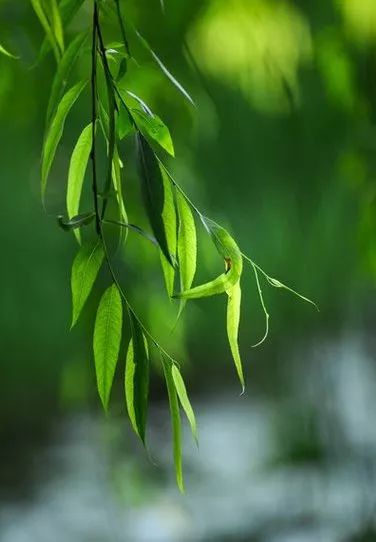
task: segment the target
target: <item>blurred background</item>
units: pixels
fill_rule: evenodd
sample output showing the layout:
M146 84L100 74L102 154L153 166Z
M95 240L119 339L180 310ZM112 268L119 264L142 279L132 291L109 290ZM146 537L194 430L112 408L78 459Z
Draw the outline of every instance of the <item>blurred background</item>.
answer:
M264 321L251 268L244 268L240 341L247 382L246 394L241 397L225 333L225 300L222 296L189 303L177 328L171 333L178 307L167 300L156 254L146 241L131 235L115 262L123 284L142 316L169 350L178 355L198 420L200 443L198 451L184 425L185 496L179 495L174 479L166 388L156 358L151 393L148 457L131 432L122 398L122 375L127 344L123 344L108 417L103 414L97 397L91 346L95 309L108 277L102 274L76 329L70 332L70 266L76 250L75 238L57 227L56 215L64 212L67 169L73 145L90 117L88 95L72 110L51 177L46 213L41 206L39 168L46 106L55 67L51 55L35 66L43 34L28 2L0 1L0 42L22 58L0 58L1 295L0 492L0 541L5 542L124 542L235 542L376 541L376 339L375 335L376 225L376 7L374 0L173 0L164 0L164 12L159 0L120 2L128 20L134 23L194 98L197 108L191 107L169 82L133 37L130 41L141 66L132 66L125 85L140 95L171 129L177 158L169 164L179 182L203 212L230 229L244 251L266 271L317 302L320 312L283 291L262 285L271 320L269 337L261 347L251 348L264 334ZM123 185L131 221L143 225L131 140L120 150L129 169ZM197 283L216 274L222 263L201 232ZM68 29L67 39L90 23L91 3L86 1ZM88 56L83 55L70 79L89 76Z

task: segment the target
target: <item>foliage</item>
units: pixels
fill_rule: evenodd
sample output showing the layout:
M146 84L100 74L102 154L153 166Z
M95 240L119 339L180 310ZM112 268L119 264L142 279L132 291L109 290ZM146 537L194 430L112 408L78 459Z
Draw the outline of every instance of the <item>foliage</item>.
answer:
M202 214L171 174L166 164L166 156L175 157L174 144L169 129L141 98L127 89L128 65L139 61L133 55L132 39L139 40L161 71L191 105L195 102L138 31L123 17L119 0L93 0L91 28L74 36L67 45L65 26L77 13L83 2L78 0L31 0L32 6L46 34L40 53L40 60L51 50L56 60L56 70L46 114L46 131L42 150L41 191L43 202L47 196L48 179L63 132L65 122L76 101L87 99L86 89L90 86L91 118L87 119L71 154L66 195L67 219L59 214L58 223L65 230L71 230L80 245L72 266L71 280L73 312L72 327L77 322L102 267L107 266L111 280L100 300L95 320L93 346L98 391L104 410L108 410L113 381L121 347L124 326L127 321L131 339L127 350L124 379L125 401L132 428L146 446L150 359L156 354L161 363L165 378L170 406L176 479L180 490L184 489L181 452L180 404L188 419L193 435L197 441L196 420L178 363L143 323L132 305L113 265L114 249L109 241L106 226L117 226L120 243L125 243L128 230L144 237L157 247L169 297L180 300L177 317L181 316L187 300L217 295L227 298L227 335L235 366L243 392L245 385L238 341L241 305L241 283L244 261L253 270L261 304L266 317L266 332L261 342L267 337L269 316L264 301L259 275L271 286L287 289L306 301L310 301L263 271L254 261L244 254L234 238L226 229ZM152 233L128 221L122 187L125 157L120 152L120 141L134 138L143 205ZM209 236L224 265L224 272L207 282L192 287L197 263L197 228L200 223ZM91 34L91 66L85 79L73 82L66 88L74 63L87 52L86 44ZM92 167L92 209L81 210L81 197L89 159ZM102 28L109 17L117 21L121 42L105 41ZM102 159L99 149L100 143L106 147L104 182L100 180L99 163ZM1 45L0 52L9 57L14 57Z

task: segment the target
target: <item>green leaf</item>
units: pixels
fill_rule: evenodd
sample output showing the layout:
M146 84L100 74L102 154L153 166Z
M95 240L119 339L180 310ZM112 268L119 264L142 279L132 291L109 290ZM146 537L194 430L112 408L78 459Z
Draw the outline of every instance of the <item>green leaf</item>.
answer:
M194 412L187 394L186 387L183 379L178 367L174 364L171 371L176 391L179 398L181 404L189 422L194 440L198 443L197 427Z
M168 394L172 429L174 462L175 466L176 481L180 491L184 494L183 468L182 465L182 448L181 425L180 412L177 394L172 374L172 365L162 358L162 363Z
M240 318L241 292L240 283L239 281L227 291L228 296L227 313L227 333L231 351L242 388L242 394L244 391L245 386L241 360L238 343L238 333Z
M14 59L18 59L19 57L11 53L0 44L0 53L2 53L4 55Z
M179 221L178 236L178 257L180 276L180 287L183 292L191 288L196 269L197 249L197 239L195 223L190 207L183 195L177 189L176 197ZM178 317L180 316L187 300L181 299Z
M59 4L59 8L62 22L65 29L74 17L85 0L62 0ZM42 43L39 53L37 63L41 61L50 50L50 41L46 36Z
M189 94L185 89L166 67L150 46L150 45L136 29L136 33L144 47L148 50L162 71L166 76L173 84L184 96L192 105L196 105Z
M69 75L74 64L81 52L88 35L89 34L85 31L76 36L69 45L59 63L53 80L47 110L47 120L49 121L56 110L59 101L65 89Z
M41 0L31 0L31 4L44 30L52 48L56 59L58 61L60 57L60 51L53 32L52 31L50 24L42 4Z
M149 363L147 343L139 323L134 314L130 312L131 333L132 337L128 349L126 361L125 378L125 392L127 408L132 427L143 443L145 444L145 438L148 404L149 382Z
M87 83L81 81L69 89L60 102L57 109L56 114L52 121L45 140L42 153L42 174L41 185L42 199L44 199L48 176L53 162L57 147L60 141L63 131L66 118L71 108L78 98Z
M49 0L50 4L50 12L51 30L58 45L62 53L64 52L64 41L63 28L59 8L56 0Z
M72 267L71 279L72 301L72 321L71 328L74 326L78 319L85 303L91 291L104 259L104 250L101 242L98 239L96 242L84 243L75 257Z
M84 128L80 135L72 153L69 167L67 191L66 201L67 205L68 217L70 218L78 213L84 177L92 146L92 123ZM80 232L75 230L75 235L79 243L81 242Z
M98 392L105 411L107 411L116 366L120 347L122 327L122 303L120 294L116 284L113 283L104 293L101 298L97 312L94 330L93 344L97 383Z
M119 213L119 221L124 223L128 223L128 218L123 198L122 192L121 175L120 159L117 148L115 145L114 152L112 168L112 177L114 188L116 192L116 198L118 203ZM120 245L124 244L127 238L128 231L127 228L121 228L120 233Z
M64 220L63 216L58 216L58 222L61 228L65 230L76 230L82 226L87 225L93 221L96 213L91 211L73 216L70 220Z
M145 137L149 137L155 141L166 151L172 156L174 156L174 147L168 127L164 124L158 116L154 114L151 116L144 112L138 109L130 109L134 115L135 121L138 127Z
M175 261L176 257L177 233L177 226L176 213L173 193L170 181L166 174L161 170L163 180L164 196L164 203L162 213L162 218L164 226L169 253ZM173 294L175 272L175 268L171 264L166 258L160 249L160 258L166 286L167 292L170 298Z
M133 131L133 126L132 121L128 112L122 103L119 108L118 120L117 125L118 138L121 140Z
M150 224L154 234L165 257L172 266L173 262L169 251L165 228L162 215L164 206L164 187L162 173L158 162L152 149L144 137L138 132L137 139L138 157L142 191L145 209L147 213Z

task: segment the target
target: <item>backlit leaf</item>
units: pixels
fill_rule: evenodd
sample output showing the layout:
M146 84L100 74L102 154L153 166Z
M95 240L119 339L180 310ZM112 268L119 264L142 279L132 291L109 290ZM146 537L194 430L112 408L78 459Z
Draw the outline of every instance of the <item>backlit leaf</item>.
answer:
M227 333L231 351L242 388L244 392L244 379L241 360L238 343L238 333L240 318L241 292L240 283L239 281L227 291L228 296L227 313Z
M162 362L168 395L170 411L173 443L173 452L177 485L182 493L184 492L183 470L182 465L182 448L181 425L180 412L177 394L172 374L172 366L170 362L168 362L162 358Z
M177 189L176 197L179 221L178 236L178 257L180 277L180 283L181 291L186 291L191 288L196 269L197 249L197 239L195 223L190 207L183 195ZM181 298L179 310L179 316L183 310L186 300Z
M137 139L138 157L142 191L144 204L153 233L158 242L161 249L168 262L173 266L173 262L169 252L165 228L162 215L164 204L164 189L162 173L158 162L152 149L144 137L138 132Z
M195 417L194 412L189 399L187 393L184 381L180 372L176 365L172 365L171 371L176 391L181 404L189 422L191 428L192 434L197 444L198 441L196 420Z
M103 294L98 307L94 330L93 344L95 365L97 381L97 386L100 398L104 408L107 411L116 366L120 347L122 328L122 303L120 294L116 284L112 284Z
M166 174L162 171L164 194L164 203L162 213L162 217L165 231L169 254L176 260L177 229L176 212L173 193L170 181ZM161 263L165 281L167 292L170 298L173 294L175 271L175 269L166 258L161 250L160 251Z
M80 249L75 258L72 267L71 279L72 301L72 322L71 327L73 327L77 321L84 305L91 291L104 259L104 253L102 244L98 239L97 241L83 244Z
M18 59L19 57L11 53L0 44L0 53L2 53L4 55L14 59Z
M65 89L70 72L83 47L88 35L86 31L76 36L69 45L59 63L53 80L47 110L47 117L48 121L55 112L59 101Z
M144 47L148 50L162 71L166 76L174 85L185 97L192 105L195 105L193 100L189 94L185 89L166 67L160 59L152 49L149 44L137 30L136 33Z
M60 102L45 139L42 155L42 176L41 185L42 199L44 199L48 176L53 162L57 147L61 138L63 131L66 118L71 108L79 96L86 84L87 83L81 81L69 89Z
M137 109L131 109L131 111L138 127L145 137L149 137L155 141L166 151L172 156L174 156L174 149L173 144L169 130L157 115L150 116L149 114Z
M145 438L147 415L149 386L149 363L147 343L139 323L131 311L130 313L131 333L132 338L129 344L126 360L125 379L125 392L127 408L132 427L144 444Z
M80 135L72 153L69 167L67 191L66 201L67 205L68 217L70 218L78 213L82 189L83 182L92 145L92 123L84 128ZM80 232L76 229L75 235L79 243L81 242Z
M60 57L60 50L53 32L52 31L50 24L42 4L41 0L30 0L33 8L44 30L52 48L56 59L58 61Z

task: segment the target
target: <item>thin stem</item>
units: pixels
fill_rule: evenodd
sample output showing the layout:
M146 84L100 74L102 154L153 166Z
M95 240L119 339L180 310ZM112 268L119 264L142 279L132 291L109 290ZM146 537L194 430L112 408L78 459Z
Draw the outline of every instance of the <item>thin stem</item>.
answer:
M129 57L131 57L130 46L129 48L129 43L126 36L125 27L120 8L120 5L119 0L115 0L117 15L119 23L121 33L125 48L127 53Z
M100 217L98 203L98 188L97 179L96 156L96 131L97 109L97 72L96 74L97 66L97 37L98 15L98 6L96 0L94 2L93 17L92 40L92 60L91 83L92 114L92 142L91 155L90 153L92 164L92 185L96 223L96 231L99 236L101 231Z

